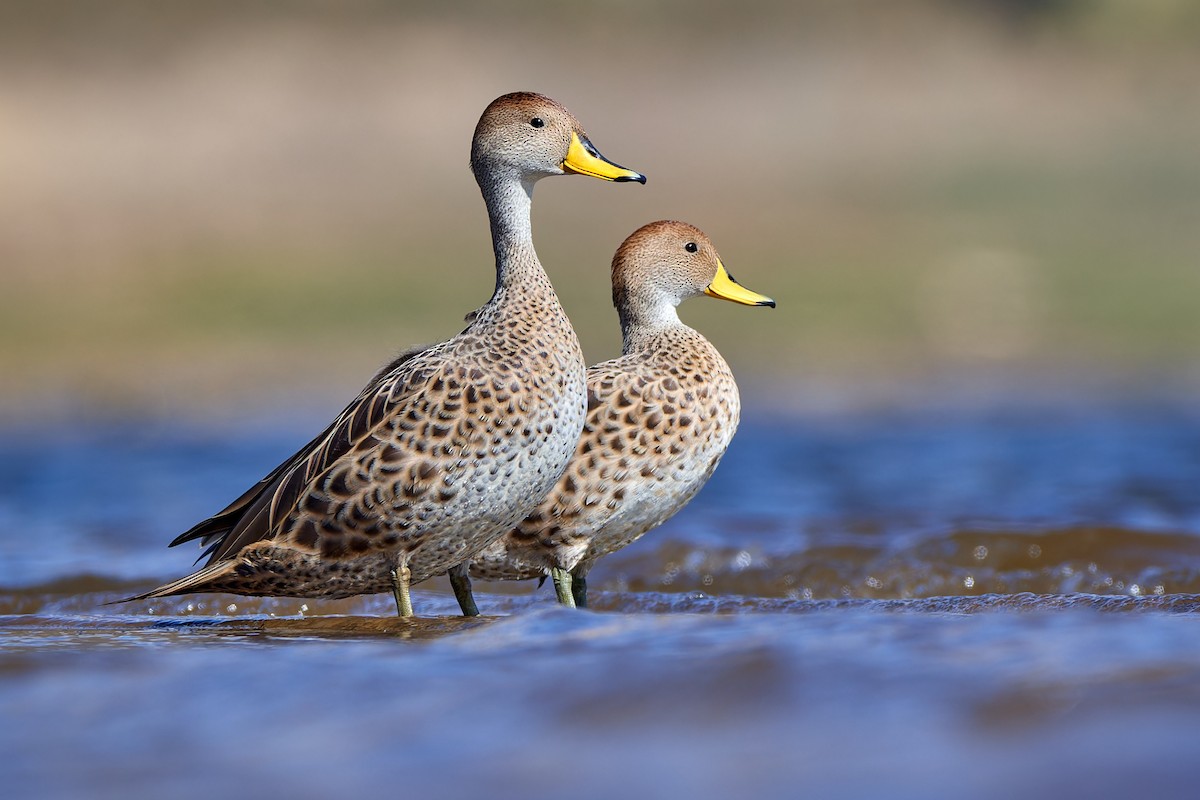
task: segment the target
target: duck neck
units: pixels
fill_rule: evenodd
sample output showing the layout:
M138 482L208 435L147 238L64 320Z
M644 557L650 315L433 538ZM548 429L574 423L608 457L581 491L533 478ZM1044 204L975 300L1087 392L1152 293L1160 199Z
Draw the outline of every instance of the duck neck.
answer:
M656 298L653 302L642 298L630 298L631 302L623 302L618 305L618 313L621 325L624 353L629 353L649 346L654 337L666 330L685 327L678 315L675 304L663 298Z
M547 280L533 246L531 226L531 209L533 182L525 182L514 176L509 179L490 177L478 179L488 211L496 263L496 289L492 299L538 286Z

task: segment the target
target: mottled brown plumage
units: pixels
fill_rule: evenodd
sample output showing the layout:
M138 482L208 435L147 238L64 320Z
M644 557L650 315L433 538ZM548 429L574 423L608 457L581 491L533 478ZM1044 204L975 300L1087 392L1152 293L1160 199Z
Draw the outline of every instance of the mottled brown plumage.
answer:
M198 539L209 548L210 560L203 569L138 597L204 592L333 598L395 590L401 603L397 574L416 583L459 563L508 529L530 511L559 478L577 442L585 411L584 364L577 340L533 248L529 219L533 185L541 177L577 172L613 180L646 180L599 157L578 123L564 107L541 95L522 93L500 97L485 110L473 137L471 165L487 204L496 258L496 291L460 334L440 344L403 354L382 370L325 431L222 511L178 537L171 545Z
M680 510L709 479L737 429L740 412L739 392L729 367L713 345L679 319L675 306L690 297L706 293L745 304L774 306L773 300L744 289L730 279L709 239L699 229L681 222L662 221L643 226L623 243L612 261L613 292L623 331L623 355L587 369L588 409L584 430L566 472L536 510L511 531L487 546L471 560L470 575L486 580L515 580L567 574L573 577L576 601L586 602L585 577L596 560L627 545Z

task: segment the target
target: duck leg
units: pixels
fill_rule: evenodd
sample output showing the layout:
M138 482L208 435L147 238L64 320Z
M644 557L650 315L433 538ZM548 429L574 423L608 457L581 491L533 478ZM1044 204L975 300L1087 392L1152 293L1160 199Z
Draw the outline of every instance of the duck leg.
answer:
M448 576L463 615L468 617L479 616L479 611L474 599L469 574L469 569L467 563L461 563L450 568Z
M575 601L572 590L573 577L569 571L558 567L554 567L550 569L550 576L554 585L558 601L561 605L572 608L576 607Z
M398 615L405 618L410 618L414 616L410 593L411 572L406 560L397 567L393 568L390 572L393 587L393 591L396 602Z
M578 608L587 608L587 580L585 574L574 574L571 586L571 590L575 606Z

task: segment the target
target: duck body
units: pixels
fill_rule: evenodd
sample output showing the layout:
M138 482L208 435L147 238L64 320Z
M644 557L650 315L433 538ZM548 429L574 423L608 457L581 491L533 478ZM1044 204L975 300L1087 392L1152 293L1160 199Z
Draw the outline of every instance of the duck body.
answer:
M530 219L533 185L541 177L577 172L613 180L646 180L598 155L575 119L555 101L529 92L500 97L485 110L474 135L471 164L487 205L496 260L496 288L489 302L473 314L466 330L444 342L405 353L383 368L327 429L219 513L176 538L172 545L198 539L207 546L208 565L192 574L132 599L198 592L336 598L394 590L401 615L411 614L406 587L457 565L521 520L556 483L575 449L586 411L585 365L577 338L533 249Z
M713 345L696 331L683 325L649 334L619 358L593 365L588 371L589 411L573 460L553 491L533 514L473 558L470 575L484 580L517 580L548 576L556 568L583 578L598 559L627 546L674 515L691 500L712 475L738 428L741 402L731 369Z
M667 220L645 225L625 240L613 260L614 302L620 315L623 337L622 355L587 369L588 411L582 434L563 476L532 514L503 536L483 548L471 561L469 576L490 581L553 577L563 603L586 605L586 576L597 559L623 548L663 522L688 503L712 475L735 434L740 418L740 396L730 366L706 338L680 320L675 307L689 297L706 294L749 305L774 306L774 300L742 288L729 276L707 237L693 225ZM565 590L559 580L572 582Z
M407 357L380 374L314 444L297 453L251 504L222 512L247 524L219 543L208 571L202 569L203 590L238 594L338 598L392 590L391 572L403 556L414 584L448 569L512 526L552 488L575 447L586 409L583 358L568 320L553 297L522 304L499 304L483 310L468 329L450 340ZM187 579L174 593L196 591ZM273 535L242 543L241 538L260 537L263 529ZM280 502L295 493L296 503Z

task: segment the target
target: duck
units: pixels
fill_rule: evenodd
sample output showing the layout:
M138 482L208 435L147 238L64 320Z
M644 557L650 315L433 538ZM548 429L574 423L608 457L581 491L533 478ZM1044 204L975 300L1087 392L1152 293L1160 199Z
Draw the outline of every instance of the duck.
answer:
M529 514L560 477L576 447L586 412L585 364L578 339L535 252L531 228L531 207L534 184L548 176L578 174L614 182L646 182L645 176L603 157L577 120L561 103L535 92L517 92L498 97L486 107L474 131L469 162L487 207L495 260L496 283L490 300L467 318L467 328L444 342L405 351L381 369L328 427L220 511L178 536L169 546L199 540L208 562L196 572L127 600L206 592L333 599L391 591L400 617L413 617L410 586L456 567Z
M539 506L512 529L482 548L471 560L468 570L449 574L464 615L478 614L469 580L552 580L558 601L567 607L587 607L587 575L599 559L632 543L682 509L709 480L736 433L740 417L740 395L731 369L714 345L680 319L676 307L689 298L706 295L750 306L775 308L775 300L745 288L731 277L708 236L694 225L664 219L639 228L621 243L612 261L612 291L622 333L622 356L595 364L587 369L587 418L567 470Z

